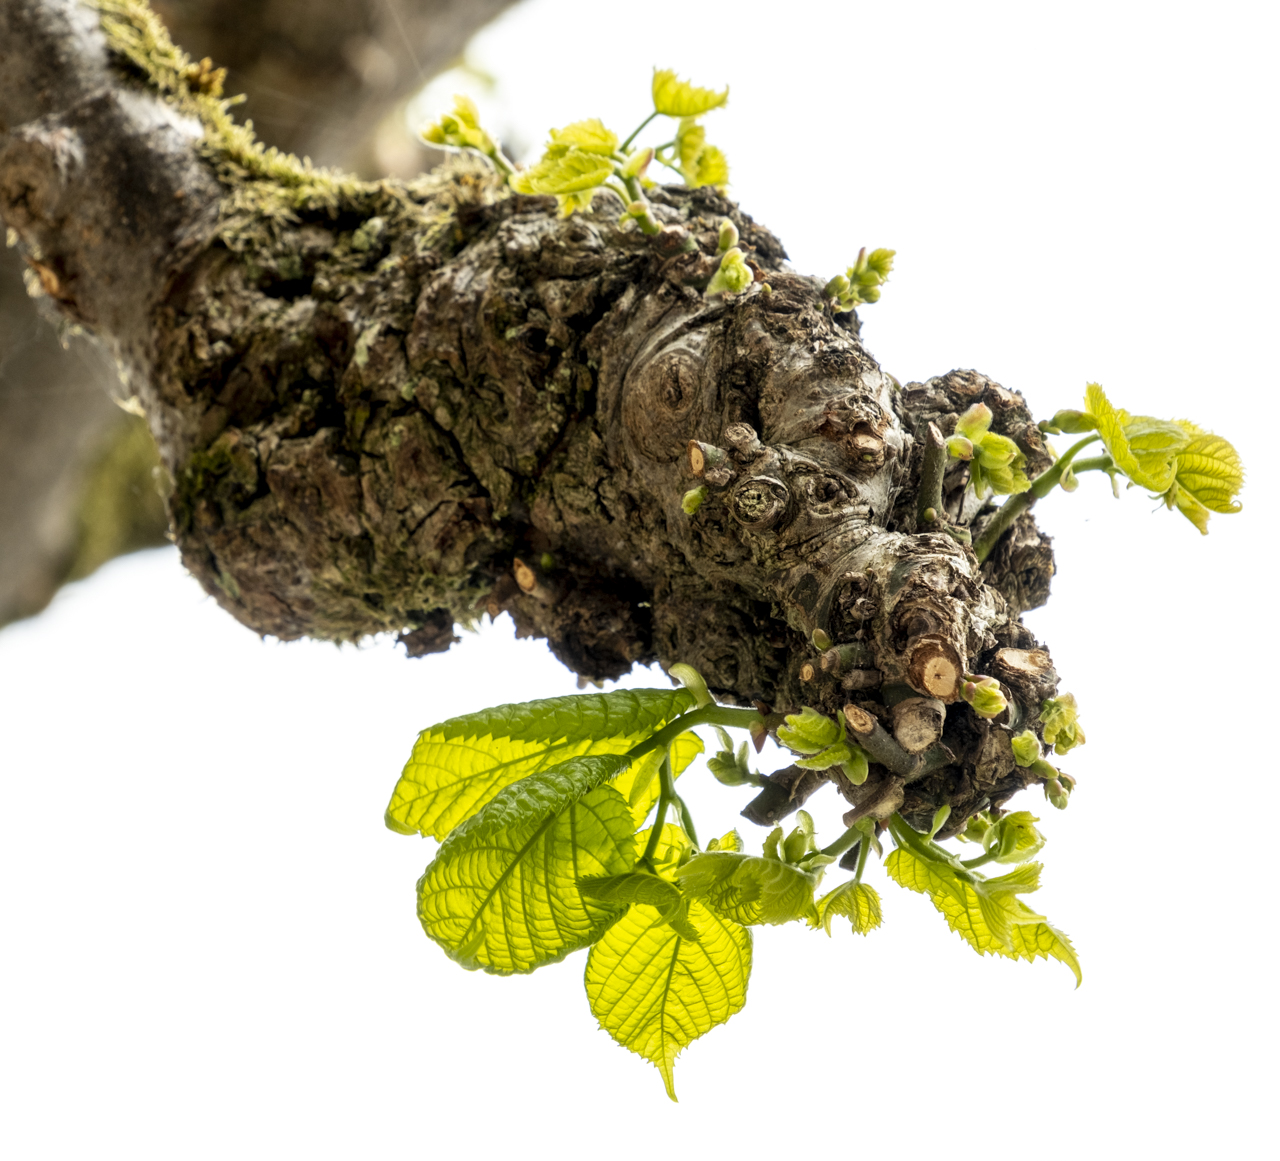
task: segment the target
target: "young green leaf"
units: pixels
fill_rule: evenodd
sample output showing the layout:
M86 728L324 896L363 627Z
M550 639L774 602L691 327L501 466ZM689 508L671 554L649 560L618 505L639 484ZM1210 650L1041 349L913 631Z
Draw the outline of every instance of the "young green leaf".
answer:
M854 933L865 935L880 926L882 919L879 894L869 885L851 880L816 901L816 916L811 922L813 926L822 926L830 936L832 919L838 916L849 917Z
M629 690L604 694L576 695L501 706L449 720L420 733L386 811L386 826L402 834L420 833L441 839L509 784L584 754L622 754L694 705L694 698L686 690Z
M615 163L607 157L577 149L571 149L561 155L547 158L533 166L514 175L510 182L512 189L521 194L569 194L592 190L602 185L614 172Z
M609 157L617 151L619 143L618 136L605 127L599 119L594 118L576 122L561 129L554 129L550 131L551 146L560 148L562 156L572 149L578 149L584 152Z
M707 904L719 914L744 925L779 924L809 916L813 909L813 894L822 876L822 870L807 871L779 859L718 850L694 856L678 870L677 877L686 894Z
M742 251L735 246L723 254L719 266L704 291L707 298L720 293L737 294L744 292L754 282L754 273L747 265Z
M1177 456L1174 483L1164 497L1168 508L1177 507L1196 527L1202 534L1207 534L1210 511L1232 515L1241 510L1241 504L1233 498L1243 485L1243 467L1236 449L1225 439L1202 430L1190 423L1182 422L1181 426L1191 435L1189 443Z
M619 911L584 898L578 887L579 878L624 874L634 863L633 819L626 800L611 786L602 785L625 768L625 757L610 755L574 759L503 789L481 811L458 827L443 844L418 883L418 914L426 933L463 967L499 974L526 973L593 942Z
M1038 955L1056 958L1071 968L1079 985L1083 975L1069 939L1052 927L1044 917L1030 910L1016 896L1038 890L1039 863L1025 863L1007 875L992 880L957 867L952 861L926 859L910 847L900 846L888 855L885 865L888 875L905 888L928 895L953 929L980 954L993 954L1015 959L1033 959Z
M777 736L780 743L798 754L807 755L817 754L841 740L845 731L840 723L808 707L803 707L800 713L786 715L785 724L777 728Z
M682 938L697 942L701 935L688 920L688 903L680 889L669 880L642 870L619 875L581 879L577 886L584 897L619 910L635 903L654 908L659 914L661 922L669 924Z
M679 825L665 822L652 859L654 874L673 882L680 864L692 847L691 841ZM635 835L636 851L643 852L646 848L652 828L647 828Z
M680 79L674 70L664 69L654 69L652 85L652 96L655 110L660 114L680 118L700 116L726 104L729 92L728 86L721 92L695 86Z
M1033 825L1040 820L1026 811L1017 811L1003 816L988 828L982 840L985 851L994 854L994 861L1001 864L1018 864L1030 859L1042 849L1046 839Z
M421 134L429 143L450 148L471 148L490 156L497 152L497 147L490 135L480 126L478 108L470 98L462 94L454 94L454 111L442 115Z
M1058 755L1064 755L1077 746L1085 744L1086 740L1085 734L1078 720L1078 707L1074 695L1066 693L1042 703L1040 716L1046 745L1052 746Z
M1100 385L1091 383L1086 389L1086 407L1094 419L1103 442L1117 468L1136 484L1153 492L1163 494L1169 490L1175 479L1177 455L1190 444L1190 434L1179 424L1142 416L1133 417L1126 411L1113 407Z
M590 951L584 977L592 1014L615 1041L658 1066L670 1099L676 1100L673 1079L674 1060L683 1048L743 1008L751 963L751 932L694 901L689 905L688 920L701 934L697 943L681 937L652 906L637 905L607 930Z

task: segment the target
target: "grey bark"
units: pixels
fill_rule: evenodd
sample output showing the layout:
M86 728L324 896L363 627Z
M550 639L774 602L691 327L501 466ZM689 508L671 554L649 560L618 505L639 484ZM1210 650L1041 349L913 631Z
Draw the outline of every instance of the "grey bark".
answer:
M41 282L14 248L0 253L0 624L40 611L63 582L83 575L120 552L165 542L168 521L138 458L137 423L112 403L122 390L111 358L96 345L57 327L25 290L21 273L36 294ZM471 34L510 4L511 0L274 0L269 4L239 0L173 0L159 9L182 43L228 69L227 91L248 96L242 109L268 144L328 163L376 173L381 160L375 149L381 126L419 84L458 58ZM0 66L16 83L38 84L39 70L21 56L21 43L0 44ZM30 119L33 107L16 103L4 114L16 123ZM432 154L422 147L413 163L421 169Z
M548 199L513 197L486 166L463 162L414 184L335 181L244 154L211 114L210 98L179 82L169 57L127 68L73 4L8 1L0 34L63 60L39 74L48 98L21 123L7 111L25 99L0 78L0 106L13 126L0 148L0 207L65 312L109 341L145 408L173 486L169 511L185 563L226 610L259 633L341 639L405 630L413 652L449 647L453 622L504 610L586 679L616 677L636 662L693 663L720 697L790 710L806 703L859 724L876 760L861 787L836 778L855 818L901 810L919 824L947 801L953 829L975 810L998 805L1033 777L1013 763L1006 736L1039 708L1020 699L1053 687L1047 651L1001 721L979 720L959 698L962 675L1038 649L1018 615L1046 594L1052 555L1028 512L983 566L954 535L916 530L923 445L930 424L949 434L960 411L981 399L1038 471L1050 462L1021 397L970 371L898 388L859 342L856 316L833 315L819 284L790 270L778 240L710 189L654 191L661 234L652 239L616 225L620 205L602 193L591 212L561 222ZM731 217L762 280L739 298L706 298L721 217ZM941 741L911 756L892 737L894 705L921 696L942 705ZM943 477L940 502L958 530L984 520L959 467ZM696 467L711 493L692 519L680 506ZM835 644L832 664L810 643L818 629Z

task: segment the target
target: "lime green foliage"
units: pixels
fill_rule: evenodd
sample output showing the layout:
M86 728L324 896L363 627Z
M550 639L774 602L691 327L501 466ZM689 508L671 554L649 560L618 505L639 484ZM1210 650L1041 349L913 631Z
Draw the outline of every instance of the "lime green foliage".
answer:
M972 406L958 418L954 438L947 444L952 457L970 460L971 482L978 495L1023 493L1032 486L1024 472L1026 457L1011 439L990 431L992 412L985 404L980 403Z
M697 942L682 937L654 907L636 903L592 948L587 961L585 981L591 1011L605 1031L623 1046L657 1065L669 1096L675 1101L673 1070L677 1054L694 1040L730 1018L744 1006L751 965L751 936L749 930L696 901L689 904L688 921L700 932Z
M1058 755L1064 755L1077 746L1085 744L1086 738L1078 720L1078 707L1074 695L1067 693L1042 703L1040 715L1045 743L1053 748Z
M453 112L444 114L424 130L422 136L428 143L449 148L467 148L475 150L488 158L503 173L509 175L513 172L513 167L492 137L480 126L478 109L470 98L461 94L455 94Z
M1099 384L1088 384L1086 391L1087 418L1091 420L1109 455L1112 469L1121 472L1134 484L1160 495L1169 509L1178 508L1202 534L1207 534L1210 512L1232 514L1242 510L1235 496L1243 485L1243 467L1236 449L1226 440L1183 420L1166 421L1144 416L1132 416L1126 410L1114 408Z
M741 294L754 283L754 273L747 264L743 252L737 247L732 247L723 254L716 272L705 289L706 296L710 297L717 294Z
M629 691L564 697L499 707L457 718L421 732L385 812L388 827L404 834L420 833L441 839L506 786L585 754L622 754L694 704L694 697L684 689ZM629 795L631 786L623 783L618 789ZM653 768L650 764L648 782L652 782Z
M1011 745L1017 765L1024 768L1030 766L1042 757L1040 741L1031 730L1025 730L1011 739Z
M748 854L736 829L699 848L693 822L675 781L703 747L689 727L713 725L721 747L709 764L718 779L733 786L763 781L748 766L745 741L736 750L725 726L760 735L767 724L757 711L717 706L698 671L679 663L671 671L684 688L589 694L500 707L454 719L421 733L386 815L391 829L444 838L418 885L418 916L426 933L462 966L499 975L527 973L587 946L586 987L592 1013L616 1041L656 1064L674 1100L673 1065L678 1052L743 1007L751 962L750 926L800 921L827 930L841 916L861 935L881 926L881 897L862 879L871 854L883 857L874 820L859 820L828 848L818 848L811 814L801 809L789 834L780 826L768 833L760 854ZM938 809L929 835L918 834L896 817L888 823L900 847L888 860L892 878L930 894L953 927L981 951L1023 958L1056 957L1079 969L1066 939L1017 898L1037 886L1038 865L1025 863L1044 843L1027 812L971 820L965 836L983 843L984 854L964 865L932 841L951 809ZM853 754L842 723L806 708L783 719L776 736L815 769L848 764ZM826 867L857 848L855 878L814 900ZM972 871L974 864L994 861L1019 865L1012 874L990 881ZM1068 780L1039 759L1046 781Z
M832 920L837 917L849 918L854 933L864 935L881 926L882 914L880 897L874 888L852 879L816 901L816 919L812 925L822 927L830 936Z
M846 270L845 274L836 276L827 283L824 293L831 302L833 309L839 312L848 312L861 304L878 302L881 293L880 288L886 281L893 267L895 251L888 249L876 249L868 253L865 247L860 250L854 264Z
M1013 871L992 880L964 867L957 859L912 830L895 816L890 828L898 845L885 862L887 874L905 888L928 895L950 926L977 952L1033 961L1037 956L1058 959L1072 969L1078 986L1082 979L1079 963L1069 940L1041 915L1031 910L1019 897L1039 889L1040 864L1024 862Z
M825 770L838 765L856 786L865 782L869 768L867 755L859 746L846 740L844 723L827 717L808 707L803 707L801 714L786 715L785 724L777 730L778 741L801 756L795 764L804 769Z
M717 108L723 107L727 102L729 91L728 87L719 92L695 86L679 78L674 70L655 69L652 81L652 98L655 111L662 115L679 118L698 117Z
M1008 703L996 679L988 676L966 680L961 689L961 696L974 710L979 718L990 719L997 717L1008 708Z
M681 503L682 511L690 517L696 514L708 495L708 488L700 485L684 493Z

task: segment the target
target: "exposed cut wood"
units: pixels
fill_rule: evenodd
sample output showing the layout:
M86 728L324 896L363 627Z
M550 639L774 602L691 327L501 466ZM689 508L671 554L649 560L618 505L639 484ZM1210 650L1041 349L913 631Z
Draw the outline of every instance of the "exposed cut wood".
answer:
M942 702L934 698L910 698L897 703L892 709L894 738L910 754L922 753L942 737L946 712Z

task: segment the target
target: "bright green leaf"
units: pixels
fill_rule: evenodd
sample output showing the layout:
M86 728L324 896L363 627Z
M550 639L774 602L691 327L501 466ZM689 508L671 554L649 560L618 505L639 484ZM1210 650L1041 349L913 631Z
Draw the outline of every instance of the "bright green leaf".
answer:
M729 184L729 167L726 156L720 148L714 145L705 145L697 153L688 165L682 168L686 184L689 188L709 186L721 189Z
M1232 514L1241 510L1241 504L1233 498L1243 485L1244 475L1241 461L1234 447L1222 437L1203 431L1191 423L1182 422L1182 426L1191 437L1189 443L1177 456L1175 482L1165 496L1167 506L1178 508L1203 534L1207 534L1210 511Z
M744 255L739 248L734 247L724 253L716 272L712 277L704 292L707 298L721 293L736 294L744 292L754 282L754 273L746 263Z
M626 752L676 716L693 708L694 698L684 690L631 690L570 696L502 706L448 720L421 733L395 789L385 816L388 827L402 834L420 833L441 839L506 786L577 756Z
M551 129L550 136L553 145L563 147L566 152L575 148L587 153L597 154L608 157L617 151L619 143L618 136L605 127L599 119L593 118L571 124L561 129Z
M868 885L850 880L816 901L817 916L812 925L823 927L827 934L831 935L831 924L834 917L841 916L849 918L854 932L864 935L879 927L882 921L880 897L877 892Z
M1042 849L1046 840L1033 824L1040 820L1026 811L1017 811L1003 816L988 828L982 839L985 850L995 855L995 862L1002 864L1018 864L1030 859Z
M840 723L808 707L803 707L801 713L785 715L785 724L777 728L777 737L779 742L796 753L806 755L815 755L843 739L844 730Z
M501 790L479 813L462 823L445 841L418 883L418 914L426 933L463 966L497 974L526 973L593 942L619 911L583 898L577 882L584 877L624 874L634 863L633 819L626 801L614 788L603 784L623 769L626 759L614 755L576 758Z
M1174 482L1177 454L1189 444L1190 436L1180 425L1147 417L1134 417L1124 410L1114 408L1099 384L1088 384L1086 392L1086 408L1096 421L1099 434L1117 468L1136 484L1157 493L1166 493Z
M743 841L738 831L735 829L718 838L713 838L707 845L707 851L719 851L741 852L744 848Z
M743 1008L751 963L751 932L693 901L687 917L702 936L696 943L681 937L652 907L637 905L606 931L589 953L584 977L592 1014L618 1043L658 1066L669 1096L675 1101L673 1069L678 1052Z
M655 69L652 84L652 95L655 110L660 114L681 118L699 116L726 104L729 92L728 86L721 92L695 86L679 78L674 70L664 69Z
M807 871L776 858L754 856L728 851L715 851L693 856L677 873L678 880L688 896L706 903L718 913L743 925L778 924L806 917L812 912L814 891L822 876L821 870Z
M512 176L510 184L516 192L524 194L570 194L591 190L600 186L614 173L615 164L611 159L577 149L572 149L560 156L546 158L535 165Z
M1033 959L1038 955L1059 959L1072 969L1079 985L1082 977L1079 964L1069 940L1019 900L1018 896L1038 889L1039 863L1024 863L1008 875L989 880L974 872L964 872L947 862L927 860L912 849L900 846L889 854L884 866L891 878L908 889L927 894L951 927L980 954L993 954L1015 959Z
M691 841L679 825L665 822L652 859L654 873L673 882L681 861L692 848ZM638 854L646 849L652 828L647 828L634 836Z

